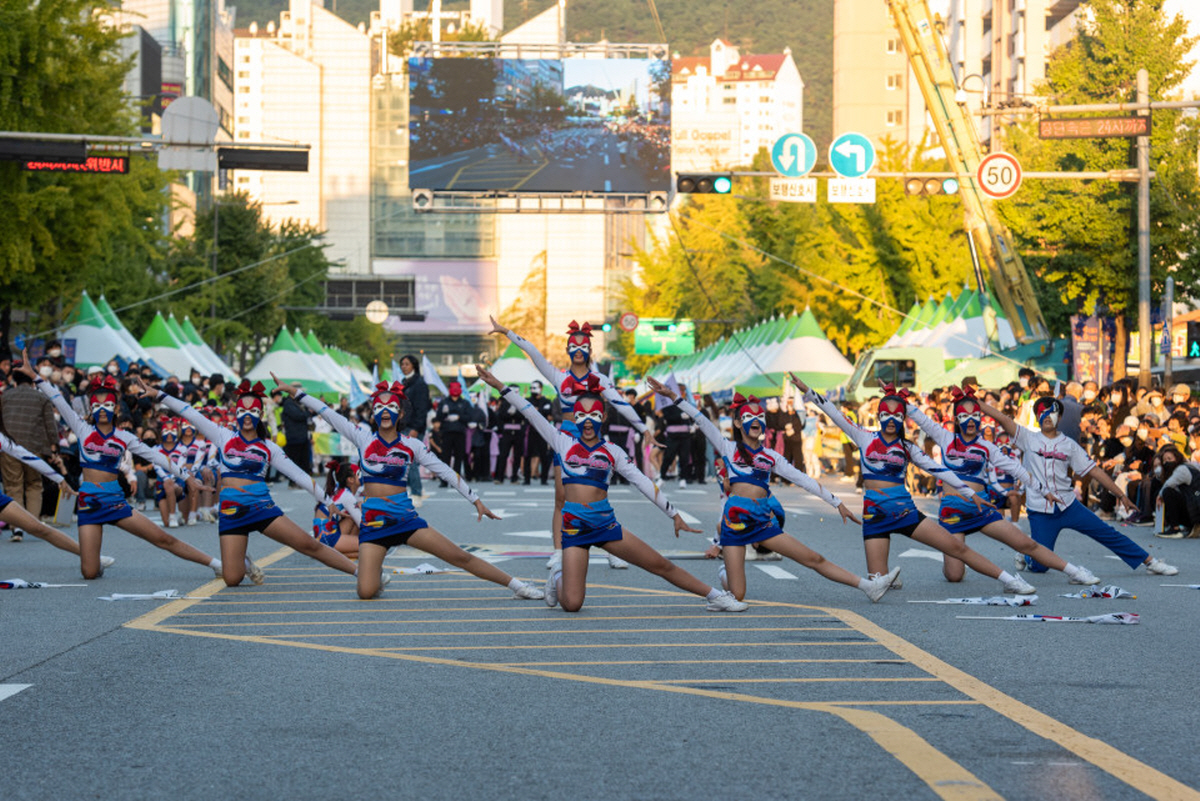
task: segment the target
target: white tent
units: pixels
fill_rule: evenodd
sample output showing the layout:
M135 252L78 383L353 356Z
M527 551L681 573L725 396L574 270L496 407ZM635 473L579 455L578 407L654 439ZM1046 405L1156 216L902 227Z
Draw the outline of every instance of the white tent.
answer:
M117 356L131 362L141 355L128 345L116 330L111 327L85 291L79 305L66 321L67 327L61 333L61 340L75 340L75 366L83 368L104 364Z

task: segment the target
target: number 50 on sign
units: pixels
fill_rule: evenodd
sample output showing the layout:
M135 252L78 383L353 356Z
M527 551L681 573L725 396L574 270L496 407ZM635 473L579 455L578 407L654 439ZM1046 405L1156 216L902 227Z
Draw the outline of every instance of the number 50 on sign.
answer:
M979 188L984 194L993 199L1002 199L1012 196L1019 189L1022 179L1022 171L1018 160L1008 152L992 153L983 159L977 170L977 180Z

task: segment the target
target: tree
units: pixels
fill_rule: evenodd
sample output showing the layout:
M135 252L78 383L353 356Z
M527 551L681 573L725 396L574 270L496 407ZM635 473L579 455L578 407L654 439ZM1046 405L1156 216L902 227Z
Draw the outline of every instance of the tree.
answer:
M119 285L136 272L135 283L149 277L161 235L157 226L166 205L165 178L150 164L134 158L129 175L70 175L21 171L18 162L0 162L0 262L0 352L8 352L10 312L16 303L38 315L35 325L46 328L59 311L53 301L78 294L96 269L107 285ZM121 32L105 24L98 12L108 7L92 0L41 0L35 3L0 3L0 130L125 135L135 132L135 112L121 92L122 81L131 64L120 57Z
M1137 308L1136 184L1055 180L1025 183L1020 193L999 206L1001 216L1014 232L1028 266L1043 285L1048 322L1054 334L1067 334L1067 309L1110 314L1117 319L1117 377L1123 377L1127 319ZM1061 104L1133 102L1137 69L1148 69L1151 100L1169 99L1194 65L1185 57L1197 39L1186 35L1186 23L1180 15L1167 19L1159 3L1146 0L1091 0L1088 15L1081 15L1076 37L1051 55L1039 94ZM1192 241L1200 219L1194 157L1198 139L1197 121L1174 111L1155 111L1151 141L1151 168L1158 173L1151 185L1151 258L1153 287L1160 292L1167 275L1175 276L1177 300L1200 298L1200 257ZM1013 126L1006 136L1027 170L1122 170L1135 164L1136 139L1039 140L1033 122Z

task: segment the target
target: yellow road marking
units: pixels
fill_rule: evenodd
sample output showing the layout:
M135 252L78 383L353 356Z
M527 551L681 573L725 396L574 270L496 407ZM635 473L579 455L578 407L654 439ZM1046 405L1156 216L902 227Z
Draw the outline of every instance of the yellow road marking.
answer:
M521 188L530 180L551 163L547 160L541 165L530 173L523 179L511 187L512 190L516 190Z
M1033 708L937 658L894 634L847 610L829 609L831 613L865 634L872 637L893 652L941 679L951 686L1035 734L1053 742L1152 798L1174 801L1200 798L1199 792L1108 744L1085 734Z
M758 632L841 631L849 631L841 627L776 627L723 629L687 628L638 628L616 629L538 629L516 630L395 632L371 632L370 636L423 637L464 637L621 634L668 633L716 634ZM216 629L223 628L321 626L372 625L389 625L408 622L393 620L344 620L340 621L289 621L250 623L202 623L174 624L179 628L193 628ZM356 636L351 633L332 636ZM315 634L311 636L331 636L326 634Z
M445 612L446 608L410 609L381 609L376 606L365 606L359 609L337 610L318 609L284 612L264 611L252 612L214 611L210 612L200 611L179 613L178 617L195 618L254 617L286 615L304 615L364 613L383 613ZM439 620L398 618L393 621L411 625L458 624L533 622L556 623L561 621L561 616L552 614L528 618L468 618L448 620ZM713 619L711 612L697 615L661 615L580 617L572 620L583 623L610 621L655 620L682 620ZM754 620L785 619L789 620L809 618L829 620L834 619L826 615L755 615ZM472 611L495 611L485 608ZM525 611L524 606L512 611ZM837 628L846 631L851 629ZM214 605L210 603L205 608Z
M558 666L629 666L636 665L701 664L705 665L724 664L772 665L777 664L813 664L836 663L906 665L906 661L898 659L889 660L867 659L833 659L718 659L696 660L641 660L581 661L513 662L494 663L507 666L543 667Z
M788 603L762 603L755 606L800 609L826 613L873 640L842 642L587 644L506 646L459 646L403 648L357 648L264 636L245 636L159 625L165 620L201 601L183 600L171 602L126 624L131 628L252 643L278 645L336 653L363 655L617 687L645 689L716 699L829 713L864 732L926 783L939 797L958 801L1000 798L990 787L907 728L882 715L859 707L871 705L982 705L1011 720L1032 733L1054 743L1150 797L1165 800L1200 799L1200 793L1106 743L1086 735L992 687L850 611ZM516 663L469 662L417 652L581 649L682 648L845 647L877 644L967 696L967 701L839 701L801 702L650 681L625 680L536 669ZM191 596L210 597L224 587L215 580L192 592ZM266 565L292 552L286 547L258 563ZM639 594L681 596L678 592L652 590Z
M790 642L686 643L647 643L639 644L619 643L597 644L541 645L506 645L390 647L376 648L371 650L402 652L425 651L473 651L595 649L668 648L747 648L804 647L825 646L829 647L860 646L864 645L879 646L876 642L864 640L853 642L822 641ZM325 639L333 637L345 637L360 636L364 637L387 636L370 634L356 635L351 634L341 635L301 635L307 637ZM267 635L263 635L263 642L280 642ZM199 634L204 633L198 629L187 632Z

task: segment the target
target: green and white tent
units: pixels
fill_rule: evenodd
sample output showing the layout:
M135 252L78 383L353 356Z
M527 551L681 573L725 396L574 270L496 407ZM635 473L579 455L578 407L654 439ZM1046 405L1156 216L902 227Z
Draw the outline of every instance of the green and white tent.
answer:
M193 367L200 368L193 355L184 345L161 312L158 311L139 342L151 358L169 373L185 380Z
M60 340L75 340L75 363L77 367L84 368L105 364L116 357L131 361L141 358L142 354L123 339L119 332L109 324L102 313L85 291L81 294L80 302L65 321Z
M763 372L769 375L782 375L793 371L810 386L820 391L830 389L843 383L853 373L853 365L825 336L814 314L807 307L802 314L794 318L786 333L786 339L770 360L762 363Z
M96 307L106 322L128 346L137 359L144 362L152 361L152 358L123 324L107 301L104 295L101 295L96 302Z
M349 392L350 384L350 377L348 372L334 361L325 351L311 330L305 335L301 335L298 329L292 333L298 347L309 352L312 356L315 365L321 373L325 376L327 381L341 393L345 394Z
M533 363L515 343L510 343L489 369L496 378L504 383L517 386L523 394L527 394L531 382L541 381L543 394L551 398L555 397L555 387L544 377ZM473 393L489 387L481 381L477 381L467 390Z
M252 382L260 381L269 388L275 386L271 376L272 371L282 381L290 383L300 383L307 393L331 399L340 394L315 367L313 359L299 347L292 335L283 326L271 347L264 357L244 376Z
M231 368L227 362L223 359L204 341L189 318L185 317L180 327L189 343L204 356L206 362L211 368L207 373L220 372L228 381L238 379L236 371Z

